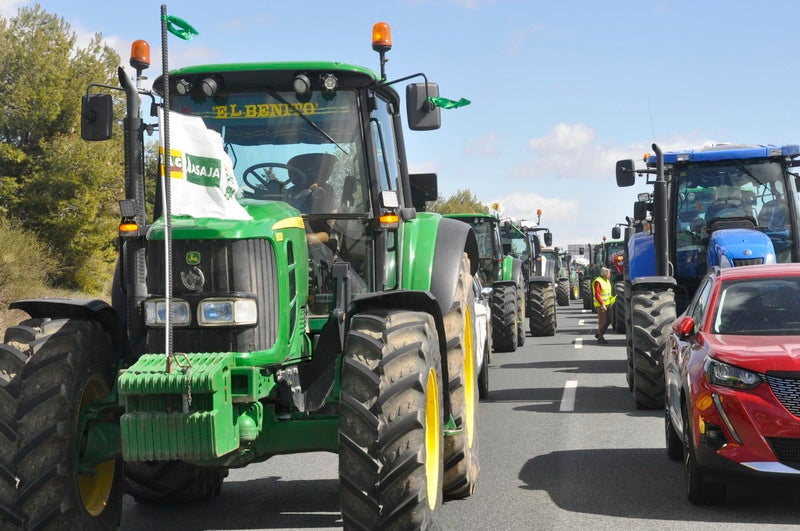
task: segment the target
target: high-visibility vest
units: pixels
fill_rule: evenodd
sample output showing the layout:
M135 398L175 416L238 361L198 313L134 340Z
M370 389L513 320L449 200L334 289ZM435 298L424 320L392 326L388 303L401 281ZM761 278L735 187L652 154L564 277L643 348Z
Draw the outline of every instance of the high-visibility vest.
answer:
M592 282L591 286L593 302L595 308L601 307L601 305L595 296L596 290L596 283L601 284L601 297L606 306L609 307L614 304L616 297L612 296L611 284L609 280L601 276L597 276Z

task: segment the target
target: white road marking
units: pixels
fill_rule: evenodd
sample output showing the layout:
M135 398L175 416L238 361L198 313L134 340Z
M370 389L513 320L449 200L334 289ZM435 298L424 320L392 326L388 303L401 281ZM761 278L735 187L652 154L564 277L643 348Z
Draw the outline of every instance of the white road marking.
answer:
M583 338L579 338L581 337L577 338L573 341L575 350L576 349L582 349L583 345L582 344Z
M584 322L587 320L583 319L578 320L578 326L583 326L587 323Z
M560 406L559 411L574 411L577 384L578 384L577 380L568 380L565 384Z

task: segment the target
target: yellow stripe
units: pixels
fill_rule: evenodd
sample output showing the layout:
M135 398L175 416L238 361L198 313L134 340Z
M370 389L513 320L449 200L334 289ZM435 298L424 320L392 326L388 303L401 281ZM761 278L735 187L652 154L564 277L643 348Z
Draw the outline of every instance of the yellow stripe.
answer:
M272 226L272 230L275 231L288 228L294 228L305 229L304 221L303 221L302 217L297 216L295 217L287 218L283 220L277 222Z

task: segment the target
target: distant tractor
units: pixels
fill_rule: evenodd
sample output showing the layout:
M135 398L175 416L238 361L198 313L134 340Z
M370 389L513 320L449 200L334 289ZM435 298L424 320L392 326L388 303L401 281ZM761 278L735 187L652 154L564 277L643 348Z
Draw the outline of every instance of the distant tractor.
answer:
M477 239L478 255L478 268L477 273L483 286L491 288L492 340L494 352L512 352L525 343L526 336L524 323L526 314L525 281L523 270L523 260L514 256L514 254L522 255L524 248L520 247L515 250L513 246L504 249L500 234L500 228L503 224L496 215L485 213L445 214L445 219L457 220L471 226Z
M646 168L637 170L632 159L617 162L616 178L618 186L634 185L636 174L646 174L654 189L651 198L652 223L644 230L631 234L628 242L624 293L628 352L628 378L636 406L642 409L662 408L664 399L663 348L670 324L687 306L709 268L800 261L800 226L798 222L797 175L793 170L798 164L800 149L797 145L719 145L692 150L663 153L654 143L654 154L646 158Z

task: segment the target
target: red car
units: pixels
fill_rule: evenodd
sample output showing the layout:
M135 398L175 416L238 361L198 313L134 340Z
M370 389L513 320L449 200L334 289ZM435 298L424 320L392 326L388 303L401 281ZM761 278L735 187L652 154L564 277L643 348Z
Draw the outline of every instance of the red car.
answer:
M712 504L724 501L726 494L726 479L734 475L776 476L800 479L800 264L778 264L716 269L704 278L687 310L674 322L664 350L666 388L665 427L667 454L674 460L683 459L688 498L694 504Z

